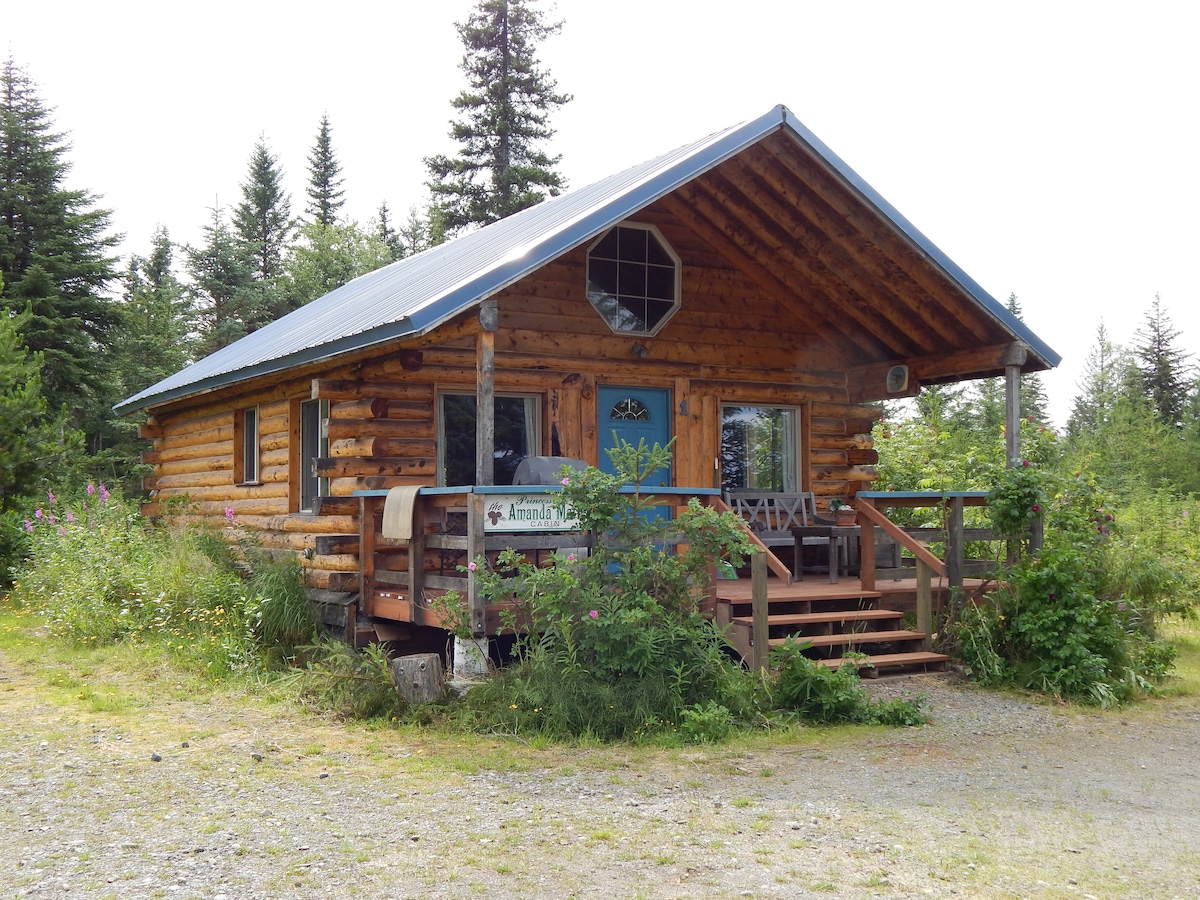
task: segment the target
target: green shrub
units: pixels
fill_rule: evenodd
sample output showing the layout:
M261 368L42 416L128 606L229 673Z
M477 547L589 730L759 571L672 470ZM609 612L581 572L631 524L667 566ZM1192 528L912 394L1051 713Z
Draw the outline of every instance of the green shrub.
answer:
M43 616L52 635L78 643L92 645L126 641L156 642L194 666L215 675L262 666L265 661L287 658L299 644L313 642L315 630L296 566L272 563L266 555L231 551L228 541L237 531L222 538L202 529L156 526L141 517L134 503L91 483L75 502L66 502L52 494L21 523L30 545L28 558L17 571L9 602Z
M805 657L804 652L809 644L788 639L782 646L772 651L772 666L779 670L774 692L775 701L783 708L794 711L807 721L825 725L849 723L915 726L926 723L922 698L900 698L888 701L871 700L862 684L854 660L848 659L835 669Z

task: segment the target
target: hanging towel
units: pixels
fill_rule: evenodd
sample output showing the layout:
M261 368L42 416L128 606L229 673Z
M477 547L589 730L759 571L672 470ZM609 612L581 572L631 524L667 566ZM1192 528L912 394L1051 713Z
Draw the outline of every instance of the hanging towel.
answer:
M382 537L400 540L411 540L413 535L413 511L416 498L421 490L421 486L401 486L390 489L385 499L382 526Z

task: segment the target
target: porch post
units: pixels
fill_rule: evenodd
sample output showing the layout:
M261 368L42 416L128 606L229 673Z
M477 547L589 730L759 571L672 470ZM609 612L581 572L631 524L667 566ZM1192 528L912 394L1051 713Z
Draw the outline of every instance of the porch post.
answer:
M1008 467L1015 467L1021 464L1020 424L1021 420L1020 401L1019 393L1021 369L1027 359L1028 351L1024 344L1017 343L1010 346L1004 355L1006 399L1006 458Z
M479 313L480 322L482 329L477 338L477 402L476 406L477 432L476 436L477 458L475 485L494 485L494 459L495 431L494 410L495 352L495 333L498 326L498 313L495 298L489 298L482 302Z

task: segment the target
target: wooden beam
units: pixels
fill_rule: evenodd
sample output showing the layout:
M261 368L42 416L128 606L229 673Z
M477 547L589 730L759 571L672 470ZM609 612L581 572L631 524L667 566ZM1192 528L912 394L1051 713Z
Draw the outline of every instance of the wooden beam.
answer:
M1008 467L1016 467L1022 464L1020 430L1021 419L1020 400L1020 386L1021 370L1019 365L1008 365L1005 370L1006 410L1006 438L1005 442Z
M476 442L477 456L475 484L480 485L494 485L495 415L494 403L495 383L495 346L498 315L495 297L483 301L480 307L479 318L481 329L477 336L476 429Z

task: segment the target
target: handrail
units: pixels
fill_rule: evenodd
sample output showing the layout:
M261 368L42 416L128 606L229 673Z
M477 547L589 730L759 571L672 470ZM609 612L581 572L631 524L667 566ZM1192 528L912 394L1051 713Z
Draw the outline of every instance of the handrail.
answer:
M874 506L872 501L862 502L865 498L861 498L859 503L858 510L859 515L868 519L871 523L880 527L901 545L913 553L914 557L928 565L937 575L942 576L946 575L944 562L932 553L925 544L908 534Z
M738 517L750 539L751 543L765 553L767 565L775 575L788 584L793 583L793 573L771 550L755 533L741 516ZM725 503L723 498L719 496L710 497L710 502L713 508L720 512L732 512L731 508Z

